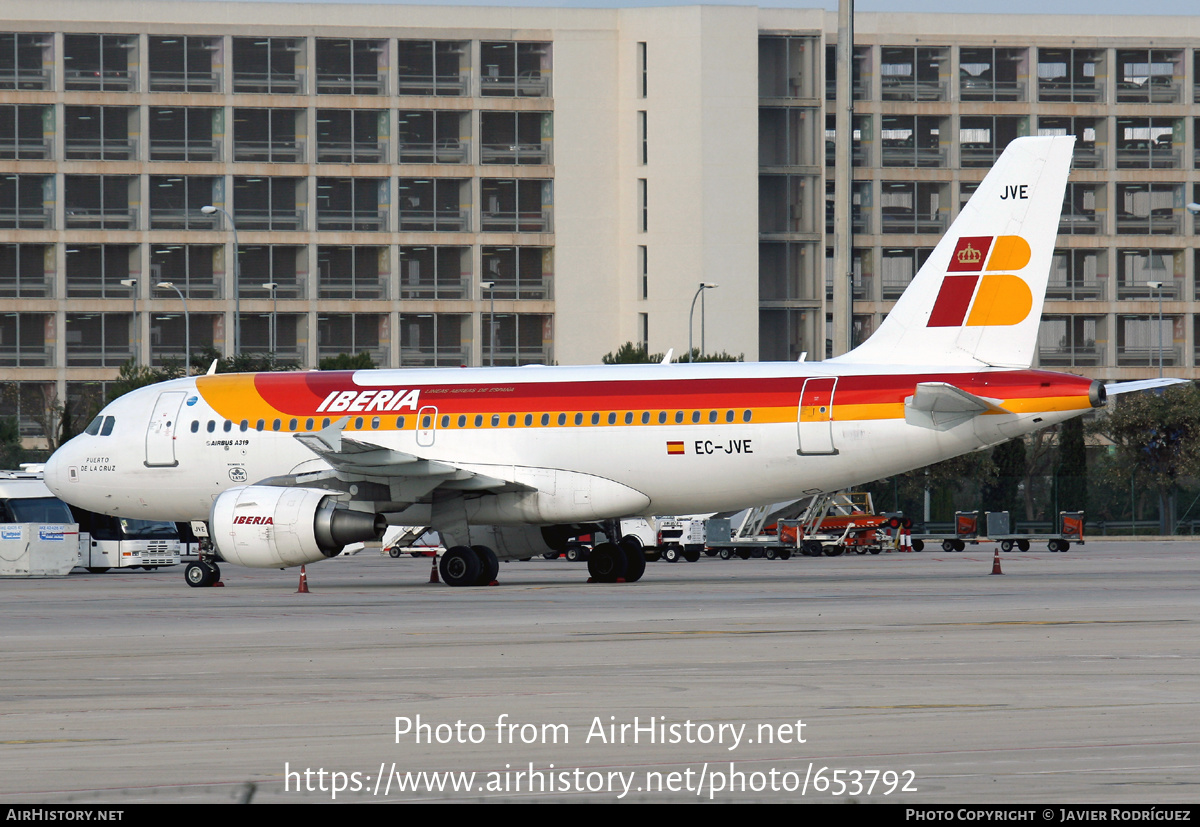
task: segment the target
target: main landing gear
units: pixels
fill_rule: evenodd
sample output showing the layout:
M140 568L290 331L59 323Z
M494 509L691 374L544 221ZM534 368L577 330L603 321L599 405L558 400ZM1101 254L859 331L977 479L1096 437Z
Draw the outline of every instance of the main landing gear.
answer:
M627 582L635 582L641 578L646 569L646 558L640 543L634 538L625 538L618 544L608 542L599 544L593 548L587 562L589 573L593 582L614 583L623 580Z
M439 562L439 571L442 579L447 585L456 587L471 586L485 586L495 583L499 568L499 562L494 552L486 546L477 545L473 546L455 546L448 549L442 556Z

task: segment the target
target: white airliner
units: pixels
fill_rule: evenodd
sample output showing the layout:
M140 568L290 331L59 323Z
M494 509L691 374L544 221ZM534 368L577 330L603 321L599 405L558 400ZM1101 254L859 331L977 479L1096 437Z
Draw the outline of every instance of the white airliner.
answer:
M136 390L108 405L88 428L57 451L44 468L47 485L66 502L97 512L155 520L206 521L221 559L251 567L294 567L336 555L345 545L381 536L386 524L432 526L449 546L439 565L445 582L455 586L491 583L501 560L523 559L563 544L567 536L627 516L729 510L844 488L1000 443L1105 404L1105 386L1074 375L1030 370L1074 138L1033 136L1011 142L874 336L849 354L819 363L744 363L231 374L184 378ZM644 555L633 541L597 545L589 559L590 574L600 581L638 580L645 569ZM210 558L188 568L191 585L208 585L220 575ZM1148 382L1109 386L1111 393L1154 385Z

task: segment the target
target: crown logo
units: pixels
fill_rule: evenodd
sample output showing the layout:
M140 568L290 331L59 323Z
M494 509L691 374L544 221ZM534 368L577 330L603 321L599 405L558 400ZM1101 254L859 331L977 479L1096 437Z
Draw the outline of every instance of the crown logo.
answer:
M982 257L981 252L972 247L968 241L965 248L957 254L956 259L960 264L976 264L980 262Z

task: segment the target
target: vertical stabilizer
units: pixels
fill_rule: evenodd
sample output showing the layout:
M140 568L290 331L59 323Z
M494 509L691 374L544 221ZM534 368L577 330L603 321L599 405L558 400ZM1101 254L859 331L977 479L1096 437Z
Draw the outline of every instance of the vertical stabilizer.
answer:
M1032 363L1075 137L1020 137L1010 143L876 332L863 344L833 362L920 365L1029 367Z

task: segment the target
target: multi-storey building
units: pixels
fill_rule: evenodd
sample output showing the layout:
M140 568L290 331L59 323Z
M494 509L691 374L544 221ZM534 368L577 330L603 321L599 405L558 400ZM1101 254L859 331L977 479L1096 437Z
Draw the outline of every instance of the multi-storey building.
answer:
M156 365L200 348L265 352L310 368L323 356L366 350L380 366L594 362L628 340L679 353L687 347L698 285L718 283L694 309L695 344L761 359L821 358L827 353L831 276L836 16L823 11L724 7L569 9L105 0L10 0L0 11L0 362L7 385L0 408L18 413L29 436L45 399L93 396L127 359ZM1042 330L1040 362L1111 379L1174 372L1191 375L1200 363L1194 221L1188 214L1200 165L1200 19L861 14L856 21L853 162L854 335L861 339L877 325L1005 144L1019 134L1072 133L1079 139Z

